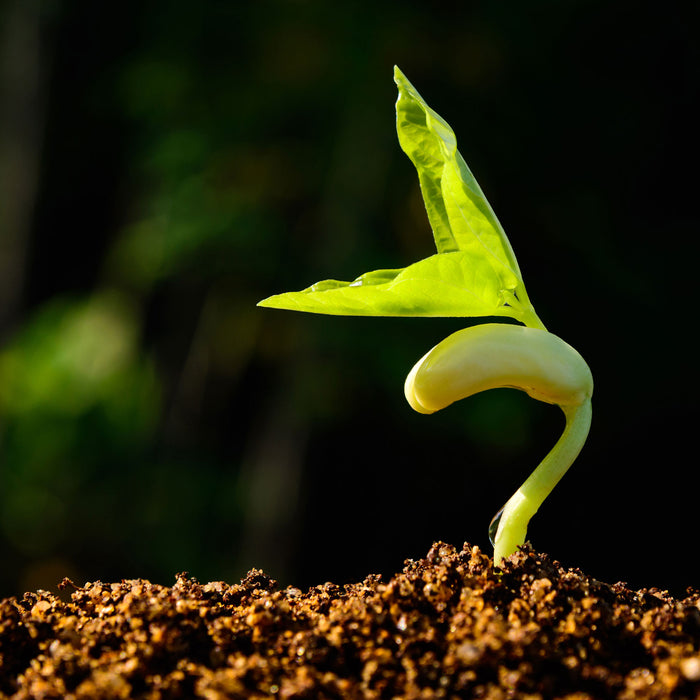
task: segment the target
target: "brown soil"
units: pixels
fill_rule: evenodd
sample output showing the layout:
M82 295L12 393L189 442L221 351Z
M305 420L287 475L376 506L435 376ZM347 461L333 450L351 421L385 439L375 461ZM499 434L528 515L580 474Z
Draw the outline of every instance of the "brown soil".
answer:
M280 589L260 571L252 570L240 584L210 583L203 585L182 573L172 588L134 579L113 584L89 583L79 589L66 579L61 587L72 590L70 603L44 590L0 602L0 697L21 698L418 698L700 698L700 591L690 592L682 601L656 589L632 591L620 583L610 586L574 570L566 570L544 555L525 548L498 574L493 572L491 560L476 547L465 545L462 550L437 542L423 561L408 561L403 571L384 584L377 575L343 588L329 583L304 591L291 587Z

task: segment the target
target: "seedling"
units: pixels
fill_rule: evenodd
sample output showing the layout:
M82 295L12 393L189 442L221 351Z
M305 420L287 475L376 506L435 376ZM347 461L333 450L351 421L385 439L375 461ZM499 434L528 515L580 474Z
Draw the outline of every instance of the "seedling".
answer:
M579 454L590 429L593 382L589 368L578 352L545 328L528 297L518 264L505 232L457 148L453 130L424 100L396 66L393 76L400 92L396 105L398 137L401 147L415 165L438 253L402 269L378 270L363 274L351 282L323 280L302 291L272 296L260 302L260 306L336 315L393 316L508 317L520 323L487 323L455 332L431 349L411 370L405 382L405 395L412 408L421 413L433 413L460 399L491 388L507 387L523 390L535 399L560 406L566 418L565 431L550 452L495 516L489 528L496 566L525 542L528 522Z

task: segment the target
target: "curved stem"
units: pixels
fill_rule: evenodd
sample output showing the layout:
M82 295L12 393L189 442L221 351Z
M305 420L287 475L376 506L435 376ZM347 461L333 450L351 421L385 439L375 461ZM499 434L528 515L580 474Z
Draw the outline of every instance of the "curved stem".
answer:
M578 455L587 437L591 423L592 411L591 399L587 398L581 405L561 406L566 418L566 424L563 434L549 453L509 500L502 510L494 543L494 563L498 566L502 559L515 552L525 541L529 521L549 494L569 468Z

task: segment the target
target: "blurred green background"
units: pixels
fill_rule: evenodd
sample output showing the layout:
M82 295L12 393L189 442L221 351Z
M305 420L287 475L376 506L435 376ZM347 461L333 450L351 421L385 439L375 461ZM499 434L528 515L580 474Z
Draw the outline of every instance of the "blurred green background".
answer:
M583 454L529 527L536 547L603 580L682 589L700 584L695 552L697 529L697 238L698 6L592 1L510 3L476 2L168 1L6 0L0 14L0 596L54 585L65 575L78 582L143 577L167 584L183 569L202 580L237 580L255 565L284 584L344 583L377 571L389 575L439 539L488 547L488 521L556 440L564 423L558 411L507 389L478 396L431 417L414 414L403 399L403 379L418 357L464 321L318 317L255 308L258 299L330 277L349 279L372 268L405 266L434 250L414 170L395 139L393 65L398 64L427 100L454 128L464 155L508 232L539 316L586 357L596 380L593 429Z

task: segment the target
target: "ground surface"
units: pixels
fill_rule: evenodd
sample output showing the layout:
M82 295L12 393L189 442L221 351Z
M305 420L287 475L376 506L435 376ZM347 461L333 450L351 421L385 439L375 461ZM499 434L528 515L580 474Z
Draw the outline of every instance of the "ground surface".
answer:
M89 583L79 589L66 580L62 585L72 592L70 603L44 591L0 601L0 697L21 698L394 698L700 698L700 591L691 592L682 601L656 589L633 591L620 584L606 585L530 550L519 553L500 575L493 573L491 560L477 548L465 545L462 550L437 542L423 561L408 561L403 571L386 582L371 576L361 583L341 587L328 583L305 592L290 587L280 590L261 571L252 570L240 584L202 583L181 574L172 588L134 579L113 584Z

